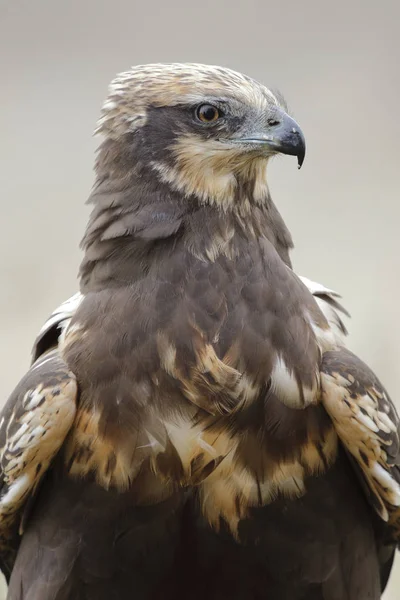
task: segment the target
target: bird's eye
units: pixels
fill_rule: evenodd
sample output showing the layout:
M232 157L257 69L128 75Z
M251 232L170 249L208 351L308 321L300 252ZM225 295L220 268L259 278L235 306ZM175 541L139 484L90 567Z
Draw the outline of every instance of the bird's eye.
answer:
M217 121L221 117L221 113L215 106L208 104L203 104L198 107L196 111L196 115L199 120L204 123L211 123Z

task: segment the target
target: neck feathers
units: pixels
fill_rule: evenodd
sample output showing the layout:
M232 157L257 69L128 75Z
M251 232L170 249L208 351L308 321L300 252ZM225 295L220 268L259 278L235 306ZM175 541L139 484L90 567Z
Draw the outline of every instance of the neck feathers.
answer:
M217 197L208 202L205 195L200 197L194 193L188 194L165 177L157 177L157 169L147 167L134 156L129 144L107 140L100 148L96 164L97 180L89 200L93 207L82 244L85 254L80 271L82 292L127 285L144 277L153 269L162 270L172 252L188 253L198 260L214 262L221 256L234 260L235 256L246 251L246 245L267 238L273 245L283 261L290 267L289 252L293 245L291 236L281 216L271 199L265 180L265 172L261 183L260 169L254 168L252 177L237 176L230 200L222 204Z

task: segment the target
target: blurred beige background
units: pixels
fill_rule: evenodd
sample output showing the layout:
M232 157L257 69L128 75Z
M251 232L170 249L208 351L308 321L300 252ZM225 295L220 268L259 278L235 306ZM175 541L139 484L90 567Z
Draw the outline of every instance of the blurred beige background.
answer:
M88 214L84 204L92 183L93 153L97 142L90 136L111 77L133 64L161 61L190 61L220 64L240 70L282 91L306 135L309 152L302 170L297 172L295 160L279 159L270 168L272 194L294 234L296 271L340 291L352 315L350 344L378 373L395 399L400 393L400 321L399 316L400 128L399 105L400 83L399 0L274 1L218 2L171 0L167 2L116 0L0 0L0 128L1 222L0 249L0 329L1 399L5 399L28 365L31 344L42 323L55 306L77 289L76 274L81 257L78 248ZM385 600L399 599L400 559Z

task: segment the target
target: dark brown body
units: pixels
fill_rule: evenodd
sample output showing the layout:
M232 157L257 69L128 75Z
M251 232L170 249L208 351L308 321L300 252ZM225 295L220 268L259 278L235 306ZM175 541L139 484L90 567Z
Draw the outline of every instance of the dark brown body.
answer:
M305 141L270 91L242 76L213 67L158 65L129 72L112 86L99 129L106 135L96 163L97 181L91 200L94 206L83 244L85 255L81 270L82 301L56 350L34 366L10 400L0 424L2 475L0 505L0 556L4 572L11 575L8 600L379 600L389 575L400 518L398 417L381 385L357 358L350 358L310 292L292 271L289 256L291 237L269 195L265 171L270 154L253 137L264 134L264 141L279 136L278 148L304 161ZM193 109L193 89L202 102L221 97L223 117L203 126ZM42 443L37 422L52 434L51 444ZM57 400L70 420L64 428L56 410Z
M251 511L249 518L240 523L240 543L222 525L218 535L211 529L200 514L196 490L179 492L156 506L134 508L135 496L131 491L122 495L103 491L97 485L74 482L64 477L58 481L55 471L50 475L39 498L40 502L22 542L11 582L9 600L124 600L131 598L142 600L221 600L228 598L236 600L363 600L381 598L378 556L379 547L371 520L371 515L343 456L325 476L309 480L307 495L294 501L278 500L271 505Z
M179 237L162 251L138 283L90 293L78 311L65 342L64 356L79 382L80 398L76 423L55 464L46 477L21 544L10 585L9 600L184 600L222 599L247 600L378 600L381 594L378 520L373 516L343 451L338 448L334 427L317 398L306 407L299 391L297 408L288 407L269 381L275 352L279 348L298 374L299 386L310 383L318 354L315 336L303 315L307 309L324 325L313 299L267 241L238 240L243 246L234 260L222 256L212 263L193 257ZM209 458L198 447L186 462L164 424L183 417L201 426L208 441L228 437L224 455ZM236 390L237 379L226 379L227 394L218 381L219 369L202 373L197 359L203 347L214 349L224 365L251 375L257 393L244 402ZM226 506L214 488L244 466L250 472L256 496L234 491L233 506ZM301 466L303 490L287 493L278 473L286 464ZM169 343L176 347L175 368L162 357L167 347L159 342L159 332L166 332ZM271 497L261 490L268 478L277 478L278 486ZM144 432L148 432L162 444L163 451L155 452ZM132 476L126 480L118 464L127 460ZM319 453L319 464L310 462L314 449ZM221 408L210 414L217 399ZM222 468L233 456L228 469Z

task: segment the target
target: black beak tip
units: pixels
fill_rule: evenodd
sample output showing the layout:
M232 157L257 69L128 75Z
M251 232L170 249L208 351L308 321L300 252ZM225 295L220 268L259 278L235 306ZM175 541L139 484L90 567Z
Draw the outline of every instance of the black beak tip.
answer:
M306 153L306 147L305 138L300 128L296 128L292 130L295 137L295 146L297 151L296 153L298 161L298 169L300 169L303 165Z
M302 166L305 158L305 145L303 144L299 151L297 155L298 163L298 169L301 169Z

